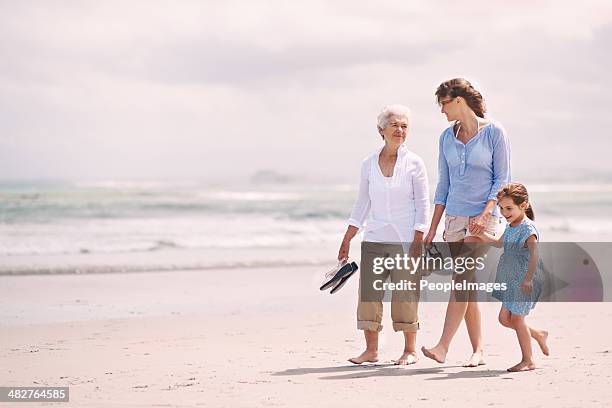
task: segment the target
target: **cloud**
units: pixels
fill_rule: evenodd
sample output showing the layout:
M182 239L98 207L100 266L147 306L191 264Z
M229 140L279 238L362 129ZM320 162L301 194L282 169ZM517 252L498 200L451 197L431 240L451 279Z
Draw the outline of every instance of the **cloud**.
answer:
M436 138L445 126L432 97L437 83L454 76L467 76L483 91L492 115L503 122L512 139L517 171L528 175L551 145L555 145L555 160L545 167L553 174L579 152L590 157L588 165L595 171L609 171L610 165L603 150L582 142L585 134L596 143L605 143L606 93L601 91L610 70L611 8L604 1L582 2L580 7L558 2L475 2L471 3L383 1L377 3L340 1L289 2L285 1L245 1L17 2L4 2L0 7L0 173L5 177L164 177L247 177L262 168L328 180L353 178L354 168L336 160L342 154L356 161L379 142L373 126L377 111L385 104L398 102L411 105L415 123L408 143L425 158L433 178L435 172Z

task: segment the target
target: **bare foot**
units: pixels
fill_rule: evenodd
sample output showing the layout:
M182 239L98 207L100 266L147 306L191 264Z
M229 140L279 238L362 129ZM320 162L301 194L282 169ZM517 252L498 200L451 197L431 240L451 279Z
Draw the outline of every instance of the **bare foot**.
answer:
M369 362L373 363L378 362L377 353L376 351L370 351L366 350L359 356L348 359L348 361L354 364L361 364L365 362Z
M541 336L539 335L534 338L537 342L541 350L544 355L549 356L550 352L549 348L547 344L548 332L544 330L540 330Z
M476 367L480 365L485 365L486 363L483 357L483 355L482 351L474 353L473 353L469 359L463 364L463 367Z
M535 369L536 367L533 361L521 361L521 362L514 366L507 369L508 372L517 372L530 371Z
M415 364L418 360L416 353L417 352L411 351L405 351L399 359L395 361L395 365L408 365Z
M425 356L438 362L439 363L444 363L446 358L447 350L444 349L440 346L436 346L430 349L428 349L423 346L421 350Z

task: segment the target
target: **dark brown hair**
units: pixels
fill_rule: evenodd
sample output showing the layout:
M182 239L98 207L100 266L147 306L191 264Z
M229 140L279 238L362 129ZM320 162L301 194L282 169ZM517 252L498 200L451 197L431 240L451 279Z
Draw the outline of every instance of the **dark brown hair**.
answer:
M463 97L470 108L479 117L484 118L486 110L484 99L481 93L473 87L469 81L463 78L454 78L441 83L438 87L435 93L438 103L439 103L442 97L449 97L453 98L458 97Z
M497 201L499 202L502 198L507 197L511 198L515 205L519 205L527 202L528 205L525 211L528 218L535 221L535 217L533 209L529 200L528 193L526 188L523 184L517 183L509 183L497 192Z

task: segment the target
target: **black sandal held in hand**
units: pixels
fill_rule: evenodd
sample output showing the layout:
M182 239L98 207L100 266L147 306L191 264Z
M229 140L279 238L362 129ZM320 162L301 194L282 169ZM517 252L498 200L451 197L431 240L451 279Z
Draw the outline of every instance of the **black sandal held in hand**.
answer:
M330 293L334 293L338 291L354 273L358 270L358 266L354 261L349 263L339 263L337 267L333 269L326 274L326 281L320 288L321 291L326 290L333 286L335 286Z
M352 271L348 274L341 278L337 285L332 288L329 294L333 294L341 289L351 276L356 272L358 268L356 264L353 263L354 267Z

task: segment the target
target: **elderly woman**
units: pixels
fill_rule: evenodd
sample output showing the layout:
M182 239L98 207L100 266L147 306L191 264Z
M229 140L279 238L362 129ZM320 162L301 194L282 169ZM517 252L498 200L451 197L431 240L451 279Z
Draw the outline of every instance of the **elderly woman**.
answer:
M497 191L510 181L510 151L509 142L504 130L498 123L485 118L485 108L483 96L464 78L455 78L442 83L437 89L435 95L443 113L452 125L443 131L439 139L438 181L434 201L435 209L425 243L433 242L442 214L446 212L443 238L451 244L451 250L455 255L462 250L463 244L484 242L478 235L484 231L494 236L500 232L501 219L496 199ZM438 344L432 348L421 348L424 355L440 363L444 362L451 342L462 320L465 319L473 352L470 358L464 363L464 367L474 367L484 364L479 308L477 302L465 302L460 294L453 292L448 305L442 334ZM459 278L455 273L452 280Z
M409 109L401 105L392 105L384 108L378 116L378 131L385 144L367 156L362 163L359 191L338 256L339 260L348 259L350 242L360 229L365 229L361 256L360 297L357 310L357 328L365 332L366 350L360 355L348 360L356 364L378 361L378 334L382 327L382 297L374 299L364 299L364 276L372 276L373 260L377 257L391 257L404 252L402 243L411 243L410 253L416 256L419 252L427 226L429 207L428 180L423 160L405 146L409 125ZM404 352L395 363L401 365L412 364L417 361L415 348L418 325L418 297L410 296L402 298L394 292L391 310L394 331L403 331L405 339ZM416 275L400 268L389 268L376 277L384 280L390 276L392 282L399 282L403 279L414 281Z

